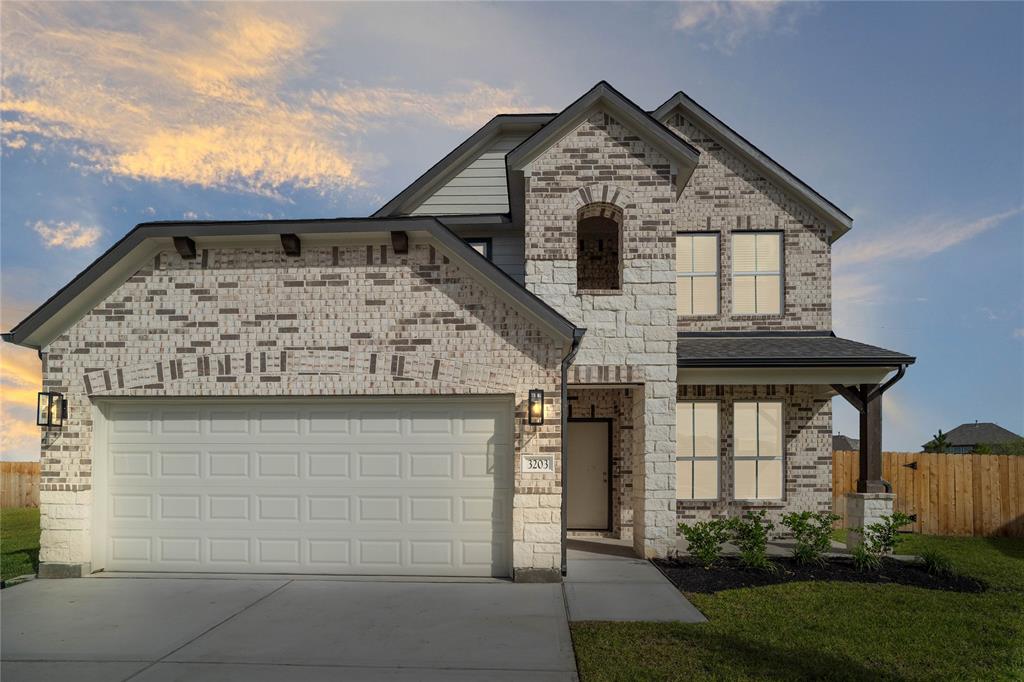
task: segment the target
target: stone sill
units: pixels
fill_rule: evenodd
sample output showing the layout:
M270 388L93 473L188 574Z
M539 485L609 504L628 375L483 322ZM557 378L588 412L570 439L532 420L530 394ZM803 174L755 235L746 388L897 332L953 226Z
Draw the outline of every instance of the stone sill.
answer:
M586 295L601 296L623 295L624 291L621 289L578 289L577 295L582 296Z

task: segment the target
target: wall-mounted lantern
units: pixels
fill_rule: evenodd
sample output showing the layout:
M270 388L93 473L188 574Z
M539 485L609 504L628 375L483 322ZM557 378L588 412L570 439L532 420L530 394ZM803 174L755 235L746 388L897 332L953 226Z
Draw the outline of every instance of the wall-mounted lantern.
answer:
M37 396L37 425L46 428L61 428L64 420L67 415L67 405L63 395L56 392L40 392Z
M528 423L532 426L539 426L544 424L544 391L541 389L532 389L529 391L528 406Z

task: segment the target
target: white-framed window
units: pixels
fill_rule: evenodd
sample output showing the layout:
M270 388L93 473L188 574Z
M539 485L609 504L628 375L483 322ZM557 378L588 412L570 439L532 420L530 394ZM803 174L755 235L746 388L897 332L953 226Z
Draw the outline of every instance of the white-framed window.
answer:
M740 500L771 499L781 499L783 492L783 460L784 438L783 403L778 401L743 401L734 403L734 498Z
M782 310L783 289L782 278L782 234L775 232L764 233L734 233L731 238L732 244L732 312L736 314L779 314Z
M710 234L676 234L677 307L677 315L684 316L717 315L719 311L719 239L716 233Z
M489 260L492 258L492 238L477 238L469 237L464 240L475 250Z
M677 499L696 500L719 498L719 406L717 402L699 401L695 402L680 402L676 403L677 455L676 461L677 481Z

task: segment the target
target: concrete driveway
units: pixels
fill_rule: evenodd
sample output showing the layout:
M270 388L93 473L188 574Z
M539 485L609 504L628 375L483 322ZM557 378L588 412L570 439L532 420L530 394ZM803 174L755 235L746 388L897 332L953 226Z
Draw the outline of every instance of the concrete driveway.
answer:
M397 582L301 579L125 578L38 580L0 592L0 677L6 682L25 680L278 680L577 680L561 585L496 582Z

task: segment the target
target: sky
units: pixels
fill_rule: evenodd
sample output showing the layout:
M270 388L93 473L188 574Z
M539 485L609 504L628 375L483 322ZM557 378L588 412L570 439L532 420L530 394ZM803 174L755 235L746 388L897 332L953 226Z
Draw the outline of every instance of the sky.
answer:
M498 112L558 111L602 79L650 110L681 89L855 218L853 230L833 246L833 327L837 334L915 355L919 360L884 398L884 449L916 450L936 432L970 421L993 421L1024 434L1024 3L745 3L269 4L27 4L5 1L0 5L2 90L0 156L0 328L8 330L139 222L166 219L225 219L359 216L371 213ZM0 350L0 459L37 459L39 435L32 413L41 373L36 352L4 344ZM836 397L834 431L856 436L856 412Z

